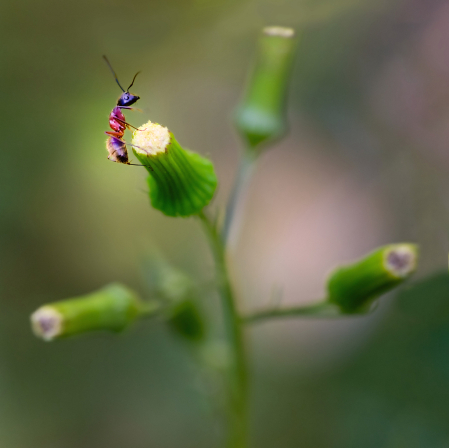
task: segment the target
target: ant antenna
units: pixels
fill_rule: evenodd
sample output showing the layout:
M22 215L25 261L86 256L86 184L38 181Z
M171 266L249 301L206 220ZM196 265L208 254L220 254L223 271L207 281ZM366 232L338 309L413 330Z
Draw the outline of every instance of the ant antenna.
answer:
M130 85L127 89L127 92L129 92L129 89L132 87L137 76L140 72L140 71L135 74L131 84Z
M105 55L103 55L104 60L105 60L109 67L117 83L123 92L126 92L120 84L118 80L117 76L112 67L110 63ZM138 74L136 74L133 80L134 83L134 80L137 75Z

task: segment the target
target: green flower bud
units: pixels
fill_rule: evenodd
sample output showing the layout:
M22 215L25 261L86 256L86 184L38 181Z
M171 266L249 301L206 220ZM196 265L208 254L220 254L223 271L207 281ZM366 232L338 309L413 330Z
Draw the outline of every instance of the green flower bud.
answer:
M259 44L254 70L248 84L246 93L243 100L237 109L235 122L238 129L252 149L264 142L278 138L284 134L287 127L285 98L289 79L296 42L294 30L290 28L278 27L267 27L263 31Z
M205 206L212 200L217 184L217 180L212 163L208 160L193 152L183 149L176 140L174 136L167 128L149 121L134 132L133 141L133 151L140 162L147 167L150 175L148 179L150 199L153 207L161 211L168 216L181 216L185 217L200 213Z
M189 299L185 299L174 303L169 309L167 321L173 330L181 336L191 341L200 341L204 339L205 335L205 326L202 314L193 300Z
M158 305L153 302L146 303L141 301L132 290L118 283L114 283L94 292L83 296L48 304L41 307L32 314L31 319L32 328L36 336L48 341L66 336L84 333L96 330L122 331L138 317L151 315L157 311Z
M373 300L397 286L412 274L415 270L417 262L417 246L404 243L385 246L378 249L355 263L337 268L330 276L327 283L328 295L328 301L339 306L344 313L354 313L367 311Z

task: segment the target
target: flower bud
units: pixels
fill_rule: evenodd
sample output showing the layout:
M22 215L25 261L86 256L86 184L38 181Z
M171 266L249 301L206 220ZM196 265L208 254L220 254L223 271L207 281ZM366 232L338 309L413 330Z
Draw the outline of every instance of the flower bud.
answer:
M261 143L281 137L285 132L287 127L285 98L290 76L292 61L296 42L294 30L290 28L278 27L267 27L263 31L259 44L255 65L247 87L246 93L243 100L237 109L235 122L238 130L247 141L249 147L253 149Z
M344 313L354 313L367 311L373 300L397 286L410 276L415 270L417 262L417 247L412 244L403 243L383 246L355 263L337 268L330 276L327 283L328 295L328 301L339 306Z
M134 131L133 140L133 151L140 162L146 167L150 175L148 179L150 199L153 207L161 211L168 216L181 216L185 217L200 213L213 197L217 184L217 180L212 163L208 160L193 152L183 149L176 140L173 134L165 127L150 121Z
M36 336L48 341L58 338L97 330L122 331L137 318L143 315L147 316L157 311L157 305L151 302L145 303L140 300L133 291L118 283L114 283L94 292L83 296L48 304L41 307L32 314L31 319L32 328Z
M181 336L191 341L200 341L204 339L205 335L205 326L203 317L195 302L191 299L187 298L188 299L181 300L172 304L168 311L168 316L167 321L172 329Z

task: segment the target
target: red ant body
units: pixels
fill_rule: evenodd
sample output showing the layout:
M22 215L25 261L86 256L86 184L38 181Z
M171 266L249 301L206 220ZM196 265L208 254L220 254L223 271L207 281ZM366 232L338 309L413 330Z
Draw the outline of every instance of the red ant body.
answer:
M120 84L114 70L105 55L103 57L111 70L117 83L123 92L117 101L117 105L114 107L109 116L109 124L112 130L105 132L109 137L106 142L106 146L109 153L108 159L114 162L130 165L127 149L126 145L131 145L123 140L125 130L131 127L135 129L133 126L126 122L122 109L133 110L130 106L141 98L130 93L129 90L132 86L139 72L134 77L126 92Z

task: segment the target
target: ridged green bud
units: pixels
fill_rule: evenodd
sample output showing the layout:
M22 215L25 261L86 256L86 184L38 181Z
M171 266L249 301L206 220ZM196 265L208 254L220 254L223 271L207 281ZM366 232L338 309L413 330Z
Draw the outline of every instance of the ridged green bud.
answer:
M337 268L330 276L327 283L328 295L328 301L339 306L344 313L354 313L367 311L373 300L397 286L410 276L416 270L417 260L417 247L412 244L403 243L383 246L355 263Z
M268 27L263 30L260 40L254 68L247 87L246 93L243 100L237 109L235 120L237 128L252 149L267 141L281 137L287 129L286 108L286 94L290 76L293 56L296 44L294 29L281 27Z
M211 161L181 147L171 132L165 127L150 121L134 131L133 142L133 151L142 165L146 166L150 175L148 179L150 197L152 206L169 216L180 216L185 217L200 213L205 206L212 200L217 184L217 179Z
M195 302L190 299L186 299L176 302L169 308L167 321L173 330L181 336L191 341L200 341L204 339L205 335L205 326L203 317Z
M32 314L31 319L32 328L36 336L48 341L58 338L99 330L105 330L117 332L121 331L139 317L157 312L158 304L142 302L132 290L118 283L114 283L87 295L52 303L42 306Z

